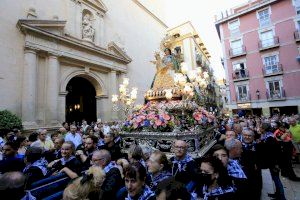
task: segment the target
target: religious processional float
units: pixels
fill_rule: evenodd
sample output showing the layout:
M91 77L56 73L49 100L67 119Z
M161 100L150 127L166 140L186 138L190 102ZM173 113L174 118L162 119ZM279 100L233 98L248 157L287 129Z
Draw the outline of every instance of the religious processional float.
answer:
M193 70L188 70L187 66L183 61L181 52L172 53L170 49L170 40L167 36L162 42L161 46L165 54L162 59L159 52L155 52L155 61L151 61L156 67L156 73L151 85L151 89L146 92L145 97L146 104L134 106L137 95L137 88L128 89L129 79L125 78L119 88L120 95L112 95L113 107L114 111L122 111L125 118L122 129L121 138L122 136L122 148L126 151L133 144L137 142L140 145L145 145L164 152L169 155L173 152L172 146L176 139L185 140L189 145L189 152L194 156L202 156L215 142L215 136L213 124L215 117L213 113L209 112L205 109L205 91L210 79L208 73L199 67Z

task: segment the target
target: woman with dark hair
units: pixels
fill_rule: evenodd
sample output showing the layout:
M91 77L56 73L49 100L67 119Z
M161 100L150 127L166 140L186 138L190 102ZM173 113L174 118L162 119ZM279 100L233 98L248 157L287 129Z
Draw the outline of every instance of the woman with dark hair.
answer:
M128 159L130 163L133 163L138 162L144 166L145 168L147 167L145 162L144 160L144 156L142 148L138 145L134 145L130 147L128 151Z
M184 184L180 182L176 181L174 177L168 177L160 182L157 187L156 193L157 197L157 200L191 200L191 195L187 190L185 184Z
M274 133L274 137L280 145L281 147L281 152L279 162L280 160L281 175L287 177L291 180L296 181L300 181L300 178L296 176L292 166L292 157L293 151L292 136L289 130L289 124L285 123L276 122L277 129L276 129Z
M23 136L18 136L16 140L16 143L19 145L18 152L17 156L22 159L24 159L27 148L27 145L28 141L27 137Z
M64 142L61 148L61 154L62 158L57 160L52 161L48 166L51 170L52 175L54 175L58 173L65 173L72 179L76 178L80 175L81 171L81 164L75 156L75 147L74 143L70 141L65 141L67 142Z
M145 183L146 177L146 170L144 166L139 163L134 163L127 167L124 171L125 183L126 189L127 191L123 194L120 196L124 197L120 199L134 200L132 199L139 200L154 200L156 199L155 194L151 190Z
M226 169L222 163L218 158L210 156L208 156L203 158L200 162L201 162L200 167L200 173L203 184L203 186L199 188L196 189L195 193L193 193L193 197L200 197L204 199L205 200L232 200L236 199L235 196L235 191L230 177L229 177Z
M37 141L38 137L38 133L37 132L33 132L29 135L28 140L28 146L30 146L33 142Z
M36 181L44 178L47 174L48 173L47 168L47 161L42 157L43 149L39 147L29 147L26 151L25 155L25 159L24 159L26 166L23 171L23 172L26 176L26 188L30 188L31 184Z

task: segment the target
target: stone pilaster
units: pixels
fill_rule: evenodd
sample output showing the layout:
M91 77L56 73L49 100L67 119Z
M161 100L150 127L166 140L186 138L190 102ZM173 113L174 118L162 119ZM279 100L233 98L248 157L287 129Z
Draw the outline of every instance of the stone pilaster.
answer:
M101 46L100 41L104 39L102 38L100 32L102 28L103 30L103 27L101 27L100 22L101 18L100 14L97 14L95 17L95 22L94 20L95 28L95 36L94 41L95 45L100 46Z
M108 96L104 95L99 95L101 96L96 96L96 100L97 114L97 119L101 119L103 121L108 121L112 119L110 119L111 117L111 110L106 106L109 105L110 105L110 98L109 100Z
M75 34L77 38L82 39L82 9L81 5L82 6L80 1L76 1L75 4L76 2L75 17L76 21L75 26Z
M116 71L112 70L110 73L110 92L111 90L110 96L114 94L118 94L117 81ZM118 119L118 115L116 111L113 111L113 107L111 106L113 106L112 102L110 102L111 108L111 119L114 120ZM108 98L110 99L112 98Z
M55 55L50 55L48 59L48 71L47 76L48 74L47 81L47 93L46 91L47 99L47 104L46 106L47 110L46 114L49 125L57 125L58 123L58 104L59 84L59 64L58 57Z
M37 56L35 51L33 50L26 49L24 55L24 62L25 60L23 72L22 93L22 119L24 128L27 129L36 128L36 104L36 94L37 88L36 90L37 80Z

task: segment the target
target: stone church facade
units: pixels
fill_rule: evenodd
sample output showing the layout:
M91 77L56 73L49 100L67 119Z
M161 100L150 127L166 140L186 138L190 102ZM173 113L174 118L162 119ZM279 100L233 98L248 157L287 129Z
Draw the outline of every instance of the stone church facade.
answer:
M2 23L0 31L0 110L7 109L21 116L25 130L41 127L55 127L66 120L66 107L67 85L74 77L80 77L89 81L95 89L96 95L96 117L106 121L117 118L117 114L112 111L111 94L118 94L118 86L121 82L123 77L129 77L131 86L139 87L138 103L143 103L143 94L149 88L156 69L149 62L153 57L154 52L158 50L159 44L166 31L167 26L138 1L134 0L42 0L19 0L15 1L3 0L0 4L1 11L0 15Z

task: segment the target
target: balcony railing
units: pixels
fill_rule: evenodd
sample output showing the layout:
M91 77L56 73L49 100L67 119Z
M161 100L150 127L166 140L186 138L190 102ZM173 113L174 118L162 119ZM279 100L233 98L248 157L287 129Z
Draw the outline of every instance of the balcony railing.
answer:
M263 70L262 68L263 74L266 78L266 76L271 76L283 74L283 71L282 64L278 63L274 63L273 65L264 65L264 66Z
M266 94L268 101L284 100L286 99L286 96L285 91L282 87L280 90L273 90L271 91L267 90Z
M296 30L294 33L294 38L296 42L299 42L300 40L300 34L299 30Z
M273 38L262 40L260 40L258 45L259 47L259 49L260 51L265 50L276 47L280 46L279 45L279 38L278 36L274 36Z
M237 94L237 102L240 103L250 102L251 101L251 97L250 94L239 94L241 95Z
M245 80L249 79L249 71L245 69L246 70L237 70L233 73L232 74L233 81L238 81Z
M229 57L232 58L244 55L246 54L246 48L243 44L242 46L235 48L230 48L229 53Z

